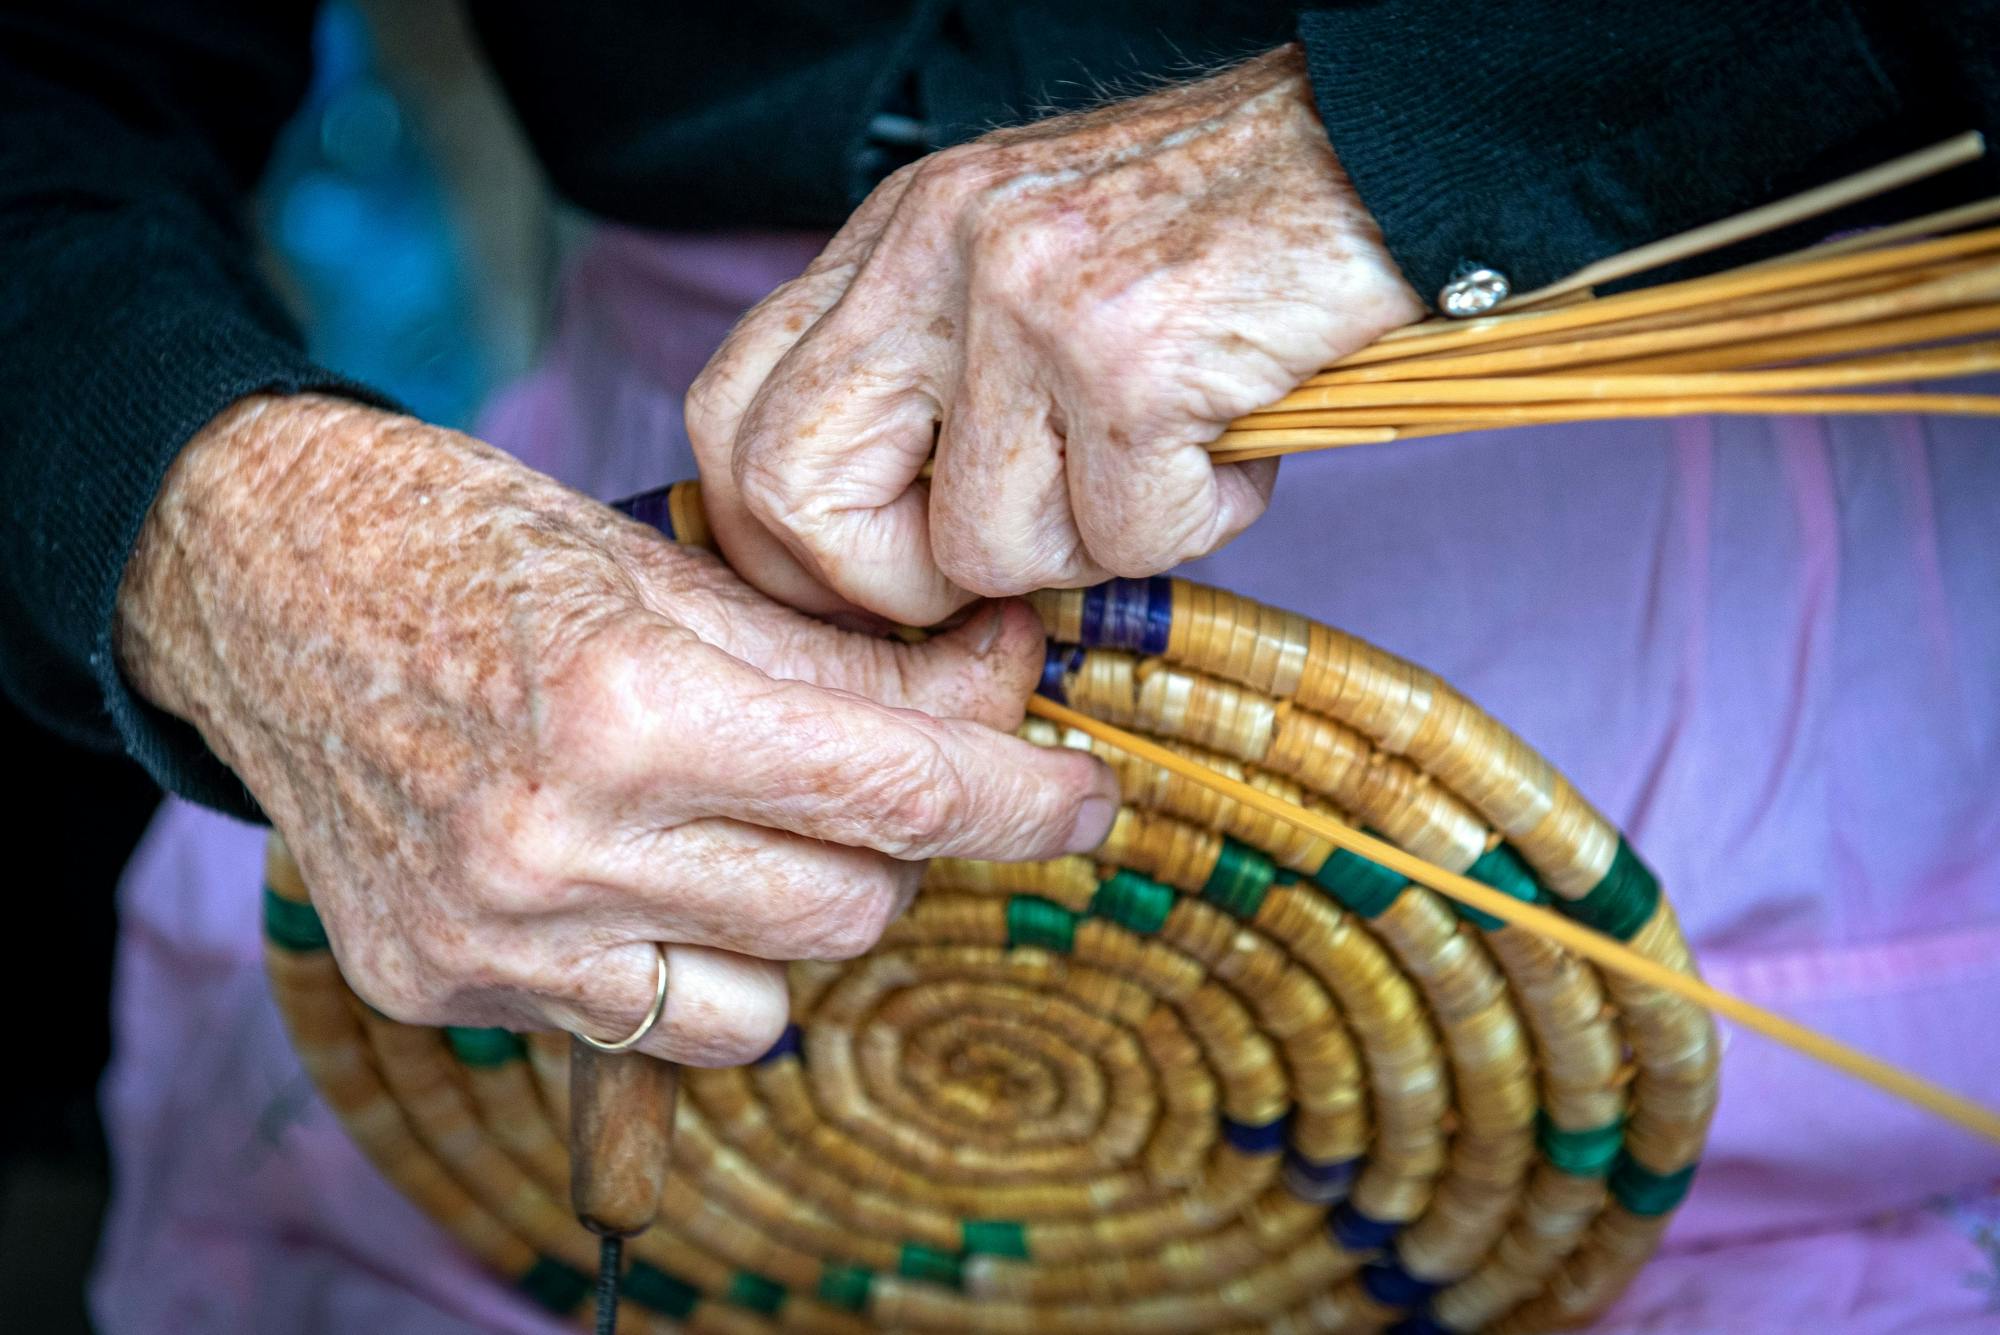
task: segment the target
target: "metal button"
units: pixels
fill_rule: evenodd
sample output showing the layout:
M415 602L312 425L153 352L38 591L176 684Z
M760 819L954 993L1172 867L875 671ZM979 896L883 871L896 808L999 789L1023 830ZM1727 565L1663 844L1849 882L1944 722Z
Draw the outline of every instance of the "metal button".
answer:
M1438 307L1446 317L1461 319L1487 314L1511 294L1511 283L1505 274L1492 268L1467 262L1460 265L1438 295Z

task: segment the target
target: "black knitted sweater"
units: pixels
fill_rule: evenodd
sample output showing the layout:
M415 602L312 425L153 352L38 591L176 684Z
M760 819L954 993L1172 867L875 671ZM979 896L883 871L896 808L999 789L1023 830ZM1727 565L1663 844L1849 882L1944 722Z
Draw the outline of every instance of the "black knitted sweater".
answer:
M1880 0L1392 0L1313 7L1234 0L743 0L728 5L481 0L468 6L476 31L555 187L573 203L626 224L677 228L836 225L905 149L880 137L878 115L891 110L918 121L932 146L1299 38L1333 145L1418 292L1433 294L1460 260L1481 260L1531 288L1603 255L1752 206L1967 128L2000 129L2000 1L1883 4ZM164 472L183 443L230 402L253 391L325 390L374 397L306 357L295 329L254 271L243 208L276 134L306 89L313 5L276 0L0 0L0 683L33 714L77 740L129 750L168 788L238 813L255 812L246 792L191 731L134 696L113 660L112 617L119 576ZM1939 189L1962 197L2000 190L1989 167L1959 171Z

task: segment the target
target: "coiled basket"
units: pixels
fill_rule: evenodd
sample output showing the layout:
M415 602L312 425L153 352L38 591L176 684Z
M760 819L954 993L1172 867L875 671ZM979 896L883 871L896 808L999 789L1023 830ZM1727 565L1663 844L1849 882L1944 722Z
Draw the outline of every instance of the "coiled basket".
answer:
M1038 863L934 862L913 908L864 959L792 967L793 1023L770 1053L744 1069L686 1072L663 1222L630 1244L623 1319L630 1330L1100 1332L1534 1331L1582 1324L1609 1304L1647 1258L1690 1184L1716 1097L1716 1038L1707 1014L1662 992L1601 973L1547 940L1471 913L1372 864L1109 748L1098 749L1120 774L1126 804L1099 855ZM1285 800L1336 812L1429 860L1578 918L1676 970L1692 965L1658 884L1615 829L1523 741L1430 673L1332 628L1201 585L1159 578L1036 596L1052 644L1043 690L1105 720L1142 731ZM264 907L270 977L304 1065L380 1170L500 1275L555 1311L586 1317L597 1242L569 1213L565 1037L403 1026L372 1011L344 986L297 872L275 840ZM697 494L686 484L641 500L632 511L687 541L705 541ZM1043 745L1094 746L1032 718L1022 733Z

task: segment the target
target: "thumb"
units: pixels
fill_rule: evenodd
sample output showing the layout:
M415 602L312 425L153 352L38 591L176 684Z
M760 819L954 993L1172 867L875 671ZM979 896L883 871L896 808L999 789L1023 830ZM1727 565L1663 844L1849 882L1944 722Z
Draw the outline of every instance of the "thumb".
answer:
M769 598L707 554L654 543L640 548L648 557L639 586L642 597L664 619L693 631L702 641L774 678L845 691L891 707L914 709L936 717L973 721L1004 732L1017 727L1042 670L1044 637L1039 619L1025 600L1009 599L976 604L957 625L914 642L839 626L802 613Z
M988 603L955 628L916 644L844 633L842 652L831 655L821 674L822 683L936 716L974 721L1002 731L1012 731L1023 719L1025 702L1039 680L1044 654L1044 633L1039 619L1023 600L1011 599Z

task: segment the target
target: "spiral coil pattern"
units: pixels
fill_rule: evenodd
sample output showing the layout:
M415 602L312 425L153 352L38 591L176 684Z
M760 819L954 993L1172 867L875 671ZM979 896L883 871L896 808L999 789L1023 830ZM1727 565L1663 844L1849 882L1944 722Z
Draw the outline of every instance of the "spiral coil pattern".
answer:
M1530 1331L1576 1324L1608 1305L1650 1253L1692 1175L1716 1096L1714 1029L1688 1003L1599 972L1548 941L1469 912L1378 867L1107 747L1097 750L1119 772L1126 805L1097 857L1019 864L935 862L913 909L862 960L792 967L794 1025L751 1067L687 1073L663 1222L632 1243L625 1318L633 1329L1095 1331ZM1098 717L1154 735L1262 789L1369 827L1421 857L1580 918L1677 970L1691 968L1669 906L1624 840L1541 757L1431 674L1329 628L1202 586L1159 578L1036 597L1052 645L1043 689ZM270 976L302 1057L329 1102L385 1173L493 1267L556 1310L584 1310L595 1243L567 1210L565 1039L397 1025L365 1007L343 986L296 872L277 848L265 902ZM1045 745L1094 746L1033 719L1022 733Z

